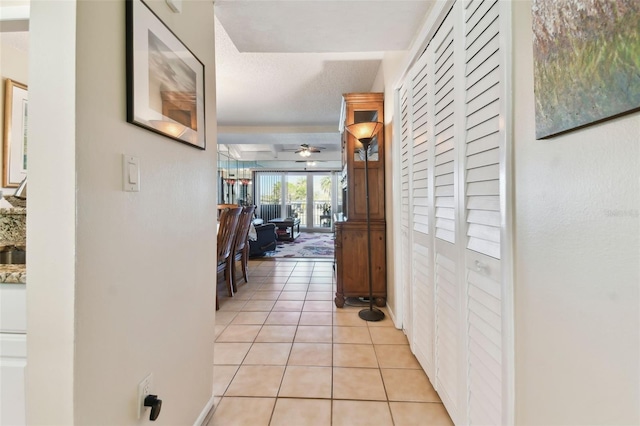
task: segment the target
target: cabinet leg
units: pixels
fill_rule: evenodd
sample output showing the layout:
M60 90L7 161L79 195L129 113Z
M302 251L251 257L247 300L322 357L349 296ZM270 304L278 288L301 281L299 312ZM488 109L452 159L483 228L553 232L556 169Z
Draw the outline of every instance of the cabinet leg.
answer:
M343 296L339 294L336 294L335 301L335 303L336 307L341 308L343 308L345 301Z
M378 307L382 307L386 306L386 298L380 297L376 297L375 300L375 305Z

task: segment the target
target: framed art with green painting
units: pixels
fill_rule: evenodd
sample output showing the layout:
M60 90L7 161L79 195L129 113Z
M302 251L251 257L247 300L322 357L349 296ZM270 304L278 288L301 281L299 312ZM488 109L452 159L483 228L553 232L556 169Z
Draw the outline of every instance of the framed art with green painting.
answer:
M546 138L632 112L640 109L640 0L630 0L532 0L532 11L534 62L534 81L537 139Z

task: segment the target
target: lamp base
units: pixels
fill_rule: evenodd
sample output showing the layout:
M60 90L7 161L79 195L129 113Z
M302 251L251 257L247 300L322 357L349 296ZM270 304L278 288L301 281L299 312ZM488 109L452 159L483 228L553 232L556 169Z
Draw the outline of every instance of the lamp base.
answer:
M359 312L359 317L364 320L373 322L383 320L385 316L385 314L381 311L377 309L373 308L371 309L364 309L360 311Z

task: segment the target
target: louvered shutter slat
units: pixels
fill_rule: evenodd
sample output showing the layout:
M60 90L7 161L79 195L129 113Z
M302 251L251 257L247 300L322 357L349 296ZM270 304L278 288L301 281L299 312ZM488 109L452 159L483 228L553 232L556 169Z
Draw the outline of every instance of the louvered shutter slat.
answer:
M426 131L425 133L419 134L414 134L414 140L417 141L418 141L419 139L420 143L426 142L427 138Z
M414 122L414 126L417 128L419 128L427 123L427 116L426 114L424 115L416 118Z
M486 195L494 195L499 196L500 193L499 188L499 181L493 181L474 182L468 183L467 188L467 196Z
M435 168L436 170L435 182L436 188L445 185L453 185L453 175L451 172L440 175L438 174L437 173L438 168Z
M468 77L466 88L466 92L469 104L479 102L478 98L482 98L483 94L487 93L491 94L490 98L497 99L492 95L496 95L496 87L499 96L500 85L499 83L500 70L497 65L490 70L488 74L474 73ZM469 108L474 111L473 104ZM480 102L487 103L484 99Z
M499 145L500 134L496 131L488 135L482 135L479 139L473 140L468 138L469 142L467 144L467 154L468 156L489 150L494 148Z
M493 257L497 259L500 257L500 244L486 240L474 238L470 238L466 247L470 250L485 254L489 256Z
M484 93L488 95L487 98L480 97L473 101L477 104L482 104L481 107L470 113L467 118L467 123L468 129L472 129L472 128L499 116L498 103L498 99L491 99L488 92ZM467 105L467 109L470 110L470 105Z
M470 223L468 229L468 235L471 237L477 238L488 241L498 243L500 242L500 232L495 230L496 226L488 226L474 223Z
M500 200L499 196L475 196L473 197L469 197L467 202L467 206L469 210L483 210L500 211Z
M483 122L476 126L467 130L467 141L474 141L483 137L499 132L500 128L500 121L496 116L496 118Z
M454 189L453 185L441 185L437 187L435 191L435 195L438 197L449 197L454 195Z
M496 174L499 174L499 164L492 164L490 165L482 166L475 168L473 168L467 171L467 182L477 182L491 180L495 178Z
M417 188L415 189L414 190L414 197L427 198L428 193L428 189ZM426 206L426 201L418 200L414 200L414 205L423 205L421 204L415 204L418 203L424 203Z
M479 210L469 210L467 219L469 223L479 224L493 227L500 226L501 217L499 211Z
M483 78L482 82L487 84L478 84L476 88L479 89L478 93L474 96L468 95L469 97L467 105L467 116L483 108L487 105L500 98L500 85L496 82L488 87L483 87L493 83L490 81L485 81ZM496 108L495 112L499 113L499 110Z
M496 62L498 61L488 60L479 65L468 77L467 87L471 87L475 82L479 82L488 75L499 75L500 71L493 73L499 65ZM497 59L498 55L493 55L493 59ZM491 80L494 82L497 80ZM490 84L489 82L484 84Z
M436 181L436 185L443 184L454 184L454 165L453 161L449 161L442 164L437 164L434 168L436 179L443 179L439 181Z

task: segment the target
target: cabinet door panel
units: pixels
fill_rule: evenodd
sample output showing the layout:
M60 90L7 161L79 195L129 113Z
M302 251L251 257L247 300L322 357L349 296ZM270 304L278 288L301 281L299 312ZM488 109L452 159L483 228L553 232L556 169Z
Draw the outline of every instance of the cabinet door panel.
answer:
M384 219L384 173L382 169L369 169L368 173L369 181L369 198L370 216L372 220L380 220ZM350 212L349 219L360 220L366 220L366 193L364 185L365 179L365 170L360 168L354 168L353 173L353 205Z
M344 222L336 224L336 241L338 266L337 273L337 285L336 298L349 297L363 297L369 294L368 280L369 274L368 270L367 229L366 222ZM371 266L374 297L386 299L386 254L385 225L381 222L371 222L371 253L372 259Z
M26 343L26 334L8 334L0 333L0 424L5 425L26 425L25 398Z

